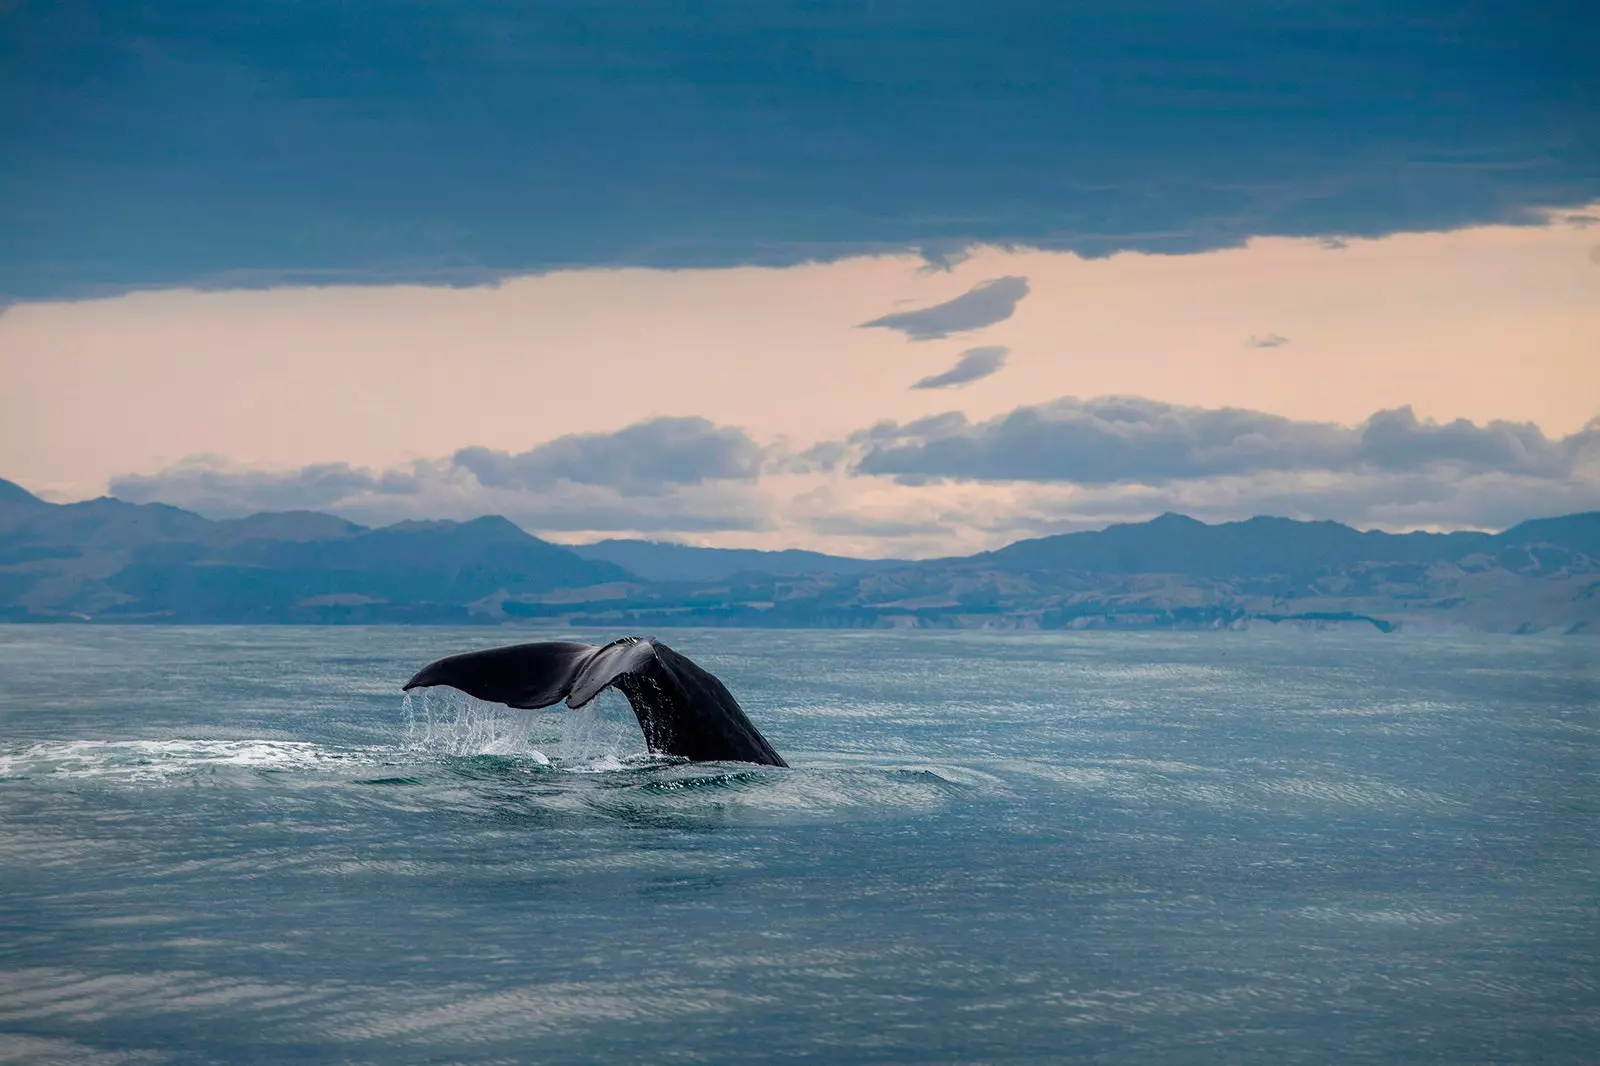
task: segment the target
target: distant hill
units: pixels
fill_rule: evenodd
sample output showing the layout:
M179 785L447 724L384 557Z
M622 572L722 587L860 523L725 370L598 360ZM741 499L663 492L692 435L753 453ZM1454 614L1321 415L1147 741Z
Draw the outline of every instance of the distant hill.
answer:
M1504 546L1549 544L1585 554L1592 558L1600 559L1600 511L1596 511L1522 522L1495 536L1496 543Z
M795 549L780 550L720 549L643 540L610 539L590 544L569 546L573 552L585 558L613 563L650 581L699 581L724 579L743 573L798 575L820 573L851 575L908 565L906 560L875 560L851 558Z
M1493 548L1495 537L1477 532L1391 534L1378 531L1362 532L1332 521L1305 522L1265 516L1213 526L1170 512L1145 523L1114 525L1099 531L1071 533L1017 542L1004 548L972 557L969 561L1008 570L1062 570L1113 574L1173 573L1206 578L1253 577L1266 575L1303 576L1329 568L1364 562L1420 563L1456 558Z
M472 621L504 618L497 606L501 598L636 580L613 564L585 559L533 536L501 517L487 517L468 522L407 522L375 530L315 512L283 512L218 522L163 504L130 504L110 497L57 506L0 489L0 617L15 620L114 620L188 622Z
M16 483L0 478L0 505L25 506L46 506L45 501L34 495Z
M1276 625L1583 633L1600 632L1600 512L1531 520L1499 533L1395 534L1271 517L1211 525L1180 515L1025 541L973 556L916 562L852 559L810 552L726 550L620 539L571 548L542 541L497 515L466 522L404 522L374 530L316 512L282 512L217 522L178 508L104 498L65 505L49 504L11 482L0 481L0 621L63 621L527 624L643 632L674 626L1196 629Z
M996 551L844 573L813 572L788 577L747 571L706 577L697 583L645 586L622 600L507 603L507 614L532 621L640 630L679 625L1046 629L1189 629L1287 625L1298 627L1589 633L1600 631L1600 512L1525 522L1502 533L1395 534L1356 530L1340 524L1264 517L1212 526L1174 513L1146 522L1022 541Z

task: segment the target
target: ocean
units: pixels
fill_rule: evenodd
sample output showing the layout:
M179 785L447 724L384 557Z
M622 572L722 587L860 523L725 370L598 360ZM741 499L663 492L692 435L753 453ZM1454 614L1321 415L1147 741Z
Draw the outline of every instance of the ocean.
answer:
M1600 641L1303 632L1030 634L678 630L660 636L722 678L793 769L650 759L624 700L610 693L587 711L508 712L440 689L404 698L398 687L421 664L450 652L561 635L487 629L0 626L0 1063L683 1063L1574 1064L1600 1061Z

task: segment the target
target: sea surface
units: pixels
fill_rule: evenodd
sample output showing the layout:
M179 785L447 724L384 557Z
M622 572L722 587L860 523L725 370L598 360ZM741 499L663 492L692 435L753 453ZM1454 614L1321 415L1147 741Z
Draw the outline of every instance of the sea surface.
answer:
M585 711L511 712L437 690L407 702L399 684L435 656L542 636L523 631L404 628L143 628L0 626L0 1063L717 1063L1572 1064L1600 1062L1600 641L1328 633L1076 634L671 631L664 639L721 676L793 769L653 760L619 695Z

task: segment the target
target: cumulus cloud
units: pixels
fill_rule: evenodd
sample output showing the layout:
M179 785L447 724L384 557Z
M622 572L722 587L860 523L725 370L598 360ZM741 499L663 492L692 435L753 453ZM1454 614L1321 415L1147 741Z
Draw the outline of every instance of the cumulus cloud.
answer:
M1354 427L1241 409L1184 407L1135 396L1086 399L1065 398L975 422L953 411L902 424L884 421L838 441L761 447L740 431L698 419L656 419L603 434L569 435L517 454L477 448L379 470L332 462L277 472L239 467L213 456L195 458L155 474L116 478L112 494L137 502L161 501L228 518L263 510L316 509L374 526L408 518L469 518L501 513L529 530L583 539L606 535L678 536L745 547L805 547L853 554L903 557L966 553L1036 535L1145 519L1173 510L1214 522L1270 514L1389 528L1501 528L1526 518L1600 508L1600 418L1566 437L1552 437L1526 422L1427 421L1408 407L1379 411Z
M154 475L129 474L111 479L110 494L126 501L175 503L207 514L235 515L260 511L315 510L330 507L357 494L405 495L418 491L422 466L376 473L343 463L314 464L284 473L243 468L214 455L192 456Z
M284 472L245 469L211 456L197 456L152 475L128 475L112 479L111 494L131 502L165 502L215 517L232 517L263 511L303 509L326 510L362 523L380 524L408 518L469 518L499 513L533 530L662 531L760 530L769 522L766 505L751 486L761 470L762 450L742 430L718 426L701 418L659 418L630 425L615 432L564 436L518 454L478 447L461 449L451 457L377 471L338 463L318 464Z
M760 472L763 450L740 429L719 426L699 417L665 417L639 422L614 432L565 435L528 451L516 454L479 447L464 448L456 453L452 462L471 471L483 486L497 488L545 489L562 481L588 485L605 485L635 493L656 493L672 486L722 479L753 480Z
M878 327L902 331L912 342L944 338L954 333L974 330L1006 320L1014 313L1016 306L1029 292L1028 278L1019 276L1006 276L982 282L963 294L945 302L915 311L895 312L861 324L862 328Z
M1273 332L1262 335L1252 335L1247 338L1244 343L1246 347L1257 348L1273 348L1289 344L1289 338Z
M1246 410L1185 408L1137 398L1102 398L1084 401L1069 397L1039 406L1020 407L1003 416L973 425L957 412L921 420L903 426L879 425L860 435L868 445L857 467L862 473L894 475L904 480L939 478L988 481L1061 481L1088 484L1171 479L1250 470L1324 464L1337 450L1345 430L1332 424L1298 423L1282 417Z
M1591 421L1583 430L1566 438L1551 440L1534 424L1495 420L1480 426L1462 418L1446 423L1418 419L1410 406L1374 413L1359 429L1360 438L1355 465L1408 470L1419 469L1433 463L1452 463L1476 472L1492 471L1557 476L1570 472L1580 457L1596 458L1600 437L1600 420Z
M941 373L922 378L910 387L918 390L954 387L967 384L994 374L1002 368L1011 349L1004 346L987 346L964 350L955 366Z
M1600 448L1600 421L1569 437L1552 440L1533 424L1495 421L1480 426L1462 419L1446 424L1418 419L1410 407L1378 412L1358 427L1306 421L1238 408L1209 409L1174 405L1136 397L1105 397L1084 401L1071 397L1019 409L974 425L956 412L899 426L887 422L858 433L851 440L863 449L855 468L861 473L893 476L902 480L1057 481L1089 485L1119 483L1157 484L1173 480L1278 471L1415 470L1440 463L1464 472L1499 472L1551 477L1568 476L1579 461L1594 461Z

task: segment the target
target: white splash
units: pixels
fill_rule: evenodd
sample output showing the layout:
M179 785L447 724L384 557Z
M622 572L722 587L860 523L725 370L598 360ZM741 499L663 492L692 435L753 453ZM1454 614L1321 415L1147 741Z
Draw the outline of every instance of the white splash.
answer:
M167 739L163 740L82 740L37 743L21 749L0 752L0 778L52 776L71 777L113 776L133 780L157 780L217 767L238 767L262 770L287 770L372 761L375 753L368 749L332 749L308 742L255 739L224 740L208 739Z

